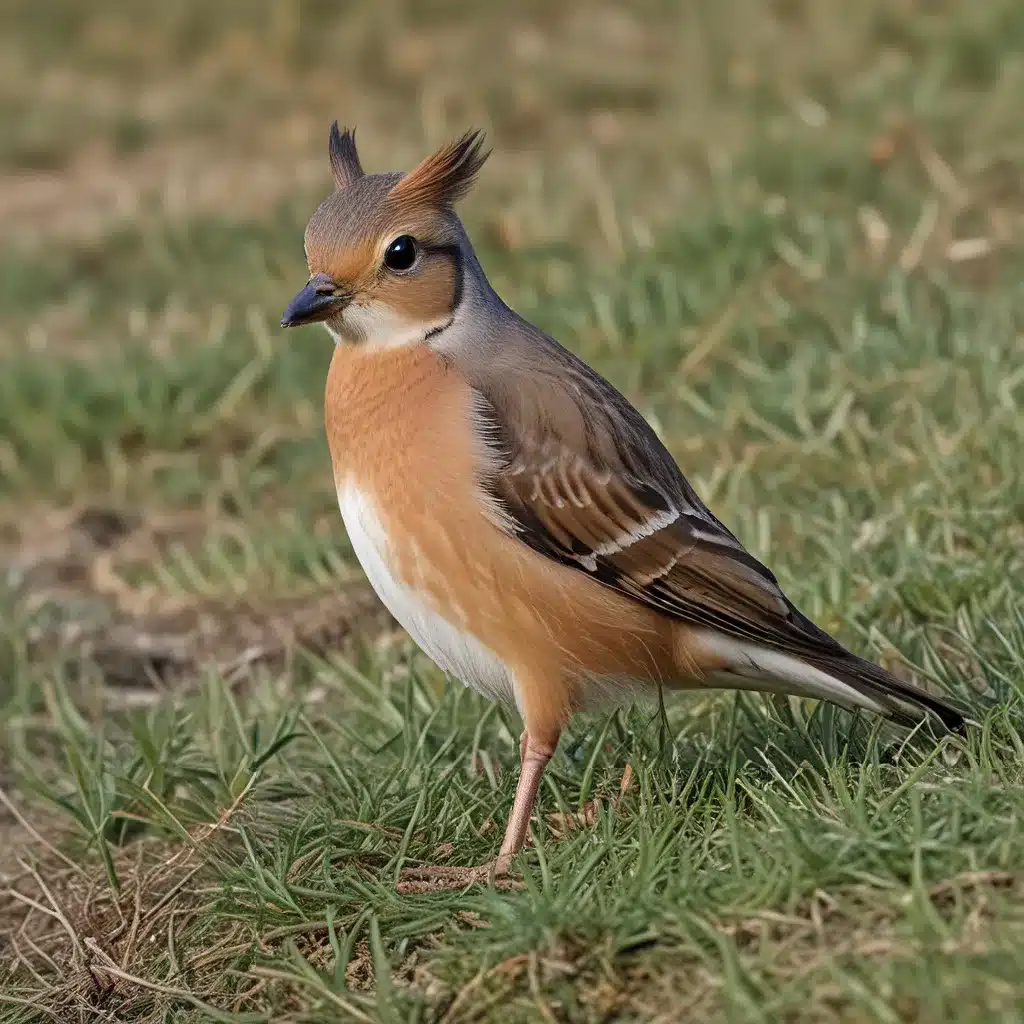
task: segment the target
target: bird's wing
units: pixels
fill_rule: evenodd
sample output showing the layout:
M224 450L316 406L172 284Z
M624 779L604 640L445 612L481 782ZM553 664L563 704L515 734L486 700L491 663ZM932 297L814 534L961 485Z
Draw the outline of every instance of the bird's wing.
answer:
M483 481L491 499L502 509L505 527L529 547L673 618L760 644L789 647L798 641L804 619L784 596L775 578L702 503L646 421L617 391L579 360L559 349L557 372L546 372L542 362L514 383L504 372L478 385L477 430L497 455Z
M535 551L568 566L669 617L723 637L730 680L753 689L752 679L772 679L788 692L805 693L869 707L908 723L924 708L936 714L951 728L962 728L962 715L941 699L896 678L879 667L852 654L798 610L783 593L776 579L702 503L650 426L619 392L570 352L539 332L518 350L510 343L485 371L466 374L476 393L475 426L479 451L486 453L479 479L496 522Z

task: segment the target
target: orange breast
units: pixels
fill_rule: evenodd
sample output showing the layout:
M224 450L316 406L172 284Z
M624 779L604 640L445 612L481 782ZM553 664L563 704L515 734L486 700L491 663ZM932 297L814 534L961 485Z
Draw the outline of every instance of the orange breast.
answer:
M338 346L332 361L326 391L326 426L338 492L354 487L372 505L386 539L388 564L393 575L456 629L469 633L506 665L514 677L517 701L531 731L541 733L556 727L595 690L671 681L678 676L677 640L670 621L573 570L543 557L501 530L483 512L472 432L472 393L465 381L425 345L384 351Z

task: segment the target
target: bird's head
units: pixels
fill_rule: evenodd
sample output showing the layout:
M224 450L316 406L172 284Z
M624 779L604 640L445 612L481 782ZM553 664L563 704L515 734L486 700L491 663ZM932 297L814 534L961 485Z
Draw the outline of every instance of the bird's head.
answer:
M365 174L361 166L352 131L339 132L336 122L330 132L330 160L335 189L320 205L305 230L305 250L310 279L283 312L282 327L323 322L338 341L391 346L417 343L450 325L461 296L465 269L465 236L453 206L467 192L489 153L482 150L483 133L471 132L433 154L408 173Z

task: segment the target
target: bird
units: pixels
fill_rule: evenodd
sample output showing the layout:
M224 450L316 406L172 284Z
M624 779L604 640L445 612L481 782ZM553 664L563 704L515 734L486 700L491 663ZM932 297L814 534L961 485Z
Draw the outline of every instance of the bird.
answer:
M420 648L450 677L518 711L523 723L517 789L498 856L484 865L407 867L402 877L455 887L507 873L524 844L545 767L574 713L675 689L738 689L822 699L850 709L864 709L909 727L933 717L951 731L963 731L965 718L952 704L852 653L802 613L783 592L777 579L704 504L652 427L619 391L574 353L509 308L490 284L455 206L472 187L488 156L482 131L469 131L405 172L365 173L352 131L333 124L328 137L333 188L315 211L303 235L309 279L282 314L282 327L322 323L335 342L325 387L324 420L338 502L350 543L374 591Z

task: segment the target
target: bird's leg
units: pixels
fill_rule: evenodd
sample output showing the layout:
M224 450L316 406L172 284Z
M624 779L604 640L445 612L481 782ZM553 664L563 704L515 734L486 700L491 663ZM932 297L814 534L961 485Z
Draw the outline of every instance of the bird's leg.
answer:
M514 802L507 824L505 836L497 860L498 865L505 861L505 872L512 856L519 852L524 844L536 797L544 771L554 752L553 748L535 743L525 731L521 743L521 770Z
M473 867L427 866L402 870L397 890L405 893L459 889L474 883L482 883L508 874L512 858L523 847L543 773L554 752L554 745L540 744L524 731L521 741L521 770L513 807L509 816L504 839L497 858L489 863Z

